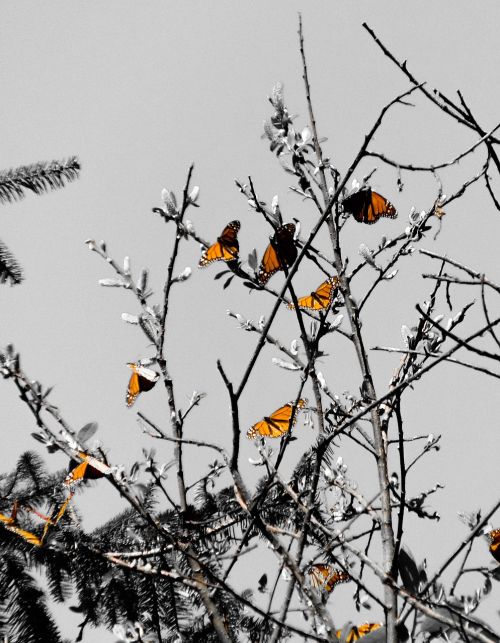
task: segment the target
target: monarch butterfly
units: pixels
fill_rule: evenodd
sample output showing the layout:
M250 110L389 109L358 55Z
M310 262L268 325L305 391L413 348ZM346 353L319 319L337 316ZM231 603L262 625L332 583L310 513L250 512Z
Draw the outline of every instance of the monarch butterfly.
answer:
M128 363L127 366L133 370L132 374L129 381L126 398L126 403L127 407L131 407L140 393L144 391L148 391L154 387L160 376L157 372L147 368L138 363Z
M307 399L299 399L296 405L292 402L287 403L272 413L269 417L265 416L262 420L253 425L247 432L247 439L253 439L259 436L273 438L279 438L284 434L288 432L291 427L295 424L297 417L297 412L307 405Z
M490 540L490 545L489 550L493 557L500 563L500 529L496 529L488 532L488 537Z
M295 231L295 224L289 223L278 228L275 233L265 251L260 265L257 277L258 282L263 285L267 283L271 276L276 272L283 269L283 264L288 267L292 265L297 256L297 249L294 243L293 239Z
M368 634L380 628L382 624L376 623L366 623L359 626L355 626L351 628L345 639L345 643L351 643ZM337 638L340 639L342 635L342 630L337 630Z
M308 571L310 578L311 587L325 591L329 593L332 592L336 585L344 582L348 582L352 579L349 574L341 569L335 568L328 564L317 563L311 566Z
M81 463L72 459L69 464L70 471L64 481L64 484L68 486L76 483L81 480L92 479L98 479L110 473L110 466L83 452L80 452L79 455L82 459Z
M384 197L368 188L366 188L352 194L343 200L342 204L344 211L351 214L357 222L361 223L372 224L377 222L380 217L397 218L397 212L394 206Z
M240 228L240 223L237 219L229 223L224 229L221 234L217 239L216 243L204 250L199 262L199 267L204 267L215 261L221 260L228 262L238 259L239 243L237 239L237 235Z
M314 310L321 310L328 309L331 305L338 291L339 283L339 277L333 276L324 282L313 292L309 295L298 299L298 304L299 308ZM295 309L294 303L289 303L286 308Z

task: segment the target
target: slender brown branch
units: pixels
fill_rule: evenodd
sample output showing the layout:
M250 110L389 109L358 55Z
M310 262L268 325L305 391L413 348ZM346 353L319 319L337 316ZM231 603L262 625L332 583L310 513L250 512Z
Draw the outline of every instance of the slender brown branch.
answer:
M167 392L170 419L175 437L180 440L182 436L182 423L178 415L174 395L173 381L168 369L167 362L164 352L164 344L171 289L174 282L173 273L182 235L178 226L182 224L184 215L190 203L189 195L189 187L194 167L193 163L189 169L183 193L183 203L176 222L176 234L172 253L169 261L164 289L164 298L160 326L160 334L157 345L157 361L162 372L164 384ZM177 442L175 455L177 463L177 479L181 512L185 512L187 508L186 488L185 486L183 464L182 442Z
M469 121L467 114L463 111L449 99L444 100L441 103L436 96L444 97L442 93L431 92L425 87L425 83L419 82L411 73L408 69L406 61L402 63L398 61L395 57L382 42L372 29L364 22L363 26L383 52L385 56L389 58L403 73L409 80L413 84L433 103L443 111L460 123L471 129L477 130L475 125ZM492 136L490 140L495 143L499 143L500 140Z
M500 124L498 124L467 149L449 161L427 166L419 166L397 162L392 160L383 154L367 150L366 155L371 157L378 158L387 164L402 170L421 172L433 172L440 169L452 166L476 150L481 144L485 143L500 126Z
M429 257L441 260L462 270L471 276L478 280L478 284L483 283L500 293L500 286L486 277L483 273L478 272L465 265L458 262L450 258L428 250L420 249L419 252Z
M238 400L234 393L233 386L227 377L224 371L220 360L217 360L217 367L227 389L229 395L231 408L233 436L233 446L231 459L229 464L231 471L238 470L238 462L240 443L240 433Z

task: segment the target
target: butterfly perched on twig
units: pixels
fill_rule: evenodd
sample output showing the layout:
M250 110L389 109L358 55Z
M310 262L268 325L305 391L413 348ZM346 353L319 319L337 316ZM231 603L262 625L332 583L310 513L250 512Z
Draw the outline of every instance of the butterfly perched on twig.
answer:
M83 460L79 461L73 458L69 464L69 472L65 479L64 484L70 486L82 480L95 480L107 475L112 471L106 463L99 460L98 459L83 452L79 452L79 456Z
M372 191L371 188L364 188L351 194L342 201L342 205L344 212L352 215L358 223L375 224L381 217L385 217L393 219L397 217L397 212L394 206L384 197L376 192Z
M308 295L298 299L298 304L299 308L312 310L315 311L328 309L331 305L339 289L339 279L337 276L333 276L321 284L316 290ZM295 309L295 305L292 303L287 304L287 308L291 309Z
M352 579L349 574L343 570L324 563L318 563L311 566L308 571L310 582L312 587L329 593L333 591L337 584L348 582Z
M228 262L238 260L239 244L237 237L238 232L240 228L240 223L237 219L228 223L215 243L204 250L200 259L199 264L200 268L205 267L216 261L223 261Z
M299 399L296 405L292 402L287 403L275 411L269 416L265 416L262 420L253 425L247 432L247 438L252 439L259 437L279 438L290 430L290 427L294 425L296 421L298 411L307 405L307 399Z
M285 266L288 267L292 265L297 256L297 248L294 243L295 224L289 223L278 228L272 238L264 253L259 269L257 277L258 282L263 285L266 284L270 277Z
M128 363L127 366L133 370L133 372L130 378L127 390L126 399L126 403L127 407L131 407L140 393L142 392L151 390L157 382L160 376L157 372L143 366L139 363Z

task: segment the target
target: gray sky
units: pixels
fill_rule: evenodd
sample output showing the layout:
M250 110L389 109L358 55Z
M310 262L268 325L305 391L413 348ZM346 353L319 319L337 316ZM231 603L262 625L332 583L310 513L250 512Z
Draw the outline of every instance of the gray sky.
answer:
M260 197L268 201L277 193L286 219L299 218L306 233L314 223L314 211L289 191L290 180L260 137L271 108L266 98L276 81L284 82L286 103L300 125L307 123L297 43L297 11L302 10L313 95L320 135L329 137L324 149L343 172L384 103L408 87L401 75L379 51L360 24L365 20L420 79L451 94L460 87L486 131L499 121L498 3L494 1L348 2L335 1L173 2L119 0L103 2L3 2L0 38L0 74L2 93L0 169L77 154L83 165L81 179L63 190L4 206L1 236L25 268L27 281L19 288L0 287L3 311L1 343L14 342L29 376L55 388L51 398L74 428L98 420L99 436L113 463L129 466L145 448L155 447L166 462L172 455L168 448L143 437L123 399L129 374L126 363L153 354L139 330L120 321L121 312L138 312L130 292L99 288L97 279L113 276L107 265L83 245L86 238L106 239L110 253L118 260L130 254L133 271L148 265L158 303L173 233L152 211L164 186L180 195L189 163L195 161L194 183L201 186L200 208L188 213L201 237L214 240L229 219L241 219L241 256L257 247L260 256L270 232L234 187L233 179L252 175ZM459 540L466 529L456 520L456 511L488 507L498 496L492 477L497 467L498 428L490 400L496 393L490 380L445 366L420 383L404 402L408 433L443 433L442 451L426 459L410 482L411 493L446 481L448 487L432 503L443 517L441 523L416 524L407 541L419 559L426 556L432 569ZM193 242L184 246L178 268L193 267L193 278L176 289L166 347L181 407L194 389L210 394L188 428L192 436L230 445L228 402L214 363L219 356L231 377L238 381L257 338L239 330L225 312L228 308L254 320L269 313L274 302L264 294L250 295L235 282L226 292L213 279L217 266L198 271L199 248ZM416 98L418 109L396 108L371 147L403 162L445 162L473 143L474 137ZM500 219L480 186L450 208L436 243L430 237L420 246L448 253L496 278ZM429 261L408 258L396 280L383 287L366 310L367 345L401 345L400 324L414 325L414 302L424 300L432 285L418 275L435 268ZM372 185L395 203L401 216L372 227L346 225L345 242L354 262L361 241L374 248L382 234L393 237L406 227L410 208L430 208L437 189L431 178L407 174L403 194L396 191L396 172L366 161L358 177L378 166ZM242 400L241 421L246 427L296 394L297 376L271 366L272 351L265 351ZM22 450L39 448L28 436L35 426L8 381L0 386L4 439L1 471L11 467ZM358 391L359 375L350 349L336 338L323 365L331 389ZM88 530L112 516L119 502L103 482L75 499ZM448 195L482 166L483 153L477 153L453 172L441 174ZM155 421L166 424L166 401L160 386L136 404ZM380 393L387 384L399 360L379 354L373 358ZM298 335L293 317L282 311L275 332L288 342ZM297 275L297 291L309 292L322 279L312 272ZM213 456L196 453L187 468L194 480ZM363 464L345 452L352 477L359 477ZM351 591L342 587L338 604L349 610ZM45 456L54 470L66 464L62 455ZM88 631L84 643L102 643L106 636ZM242 461L255 454L251 444L242 445ZM73 617L65 617L68 638L74 636ZM464 302L479 295L470 291L456 297ZM478 552L477 564L488 562L485 552ZM368 282L359 280L360 296ZM281 275L270 283L278 288Z

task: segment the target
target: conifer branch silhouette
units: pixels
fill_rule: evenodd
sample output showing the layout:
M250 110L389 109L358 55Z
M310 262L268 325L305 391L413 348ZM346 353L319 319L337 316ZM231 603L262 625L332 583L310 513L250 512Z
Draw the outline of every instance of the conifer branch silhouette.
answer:
M39 195L51 190L62 189L66 184L75 180L79 177L81 166L77 157L74 156L62 161L40 162L7 170L0 171L0 203L12 202L23 199L27 190Z
M50 190L61 189L68 183L76 180L79 176L81 166L78 158L74 156L65 161L40 162L7 170L0 171L0 203L9 203L23 199L27 189L37 195L41 195ZM4 242L0 240L0 283L8 282L12 285L20 284L24 278L22 267Z
M0 239L0 282L2 283L9 282L11 286L19 284L23 281L24 277L22 268L14 256L4 242Z

